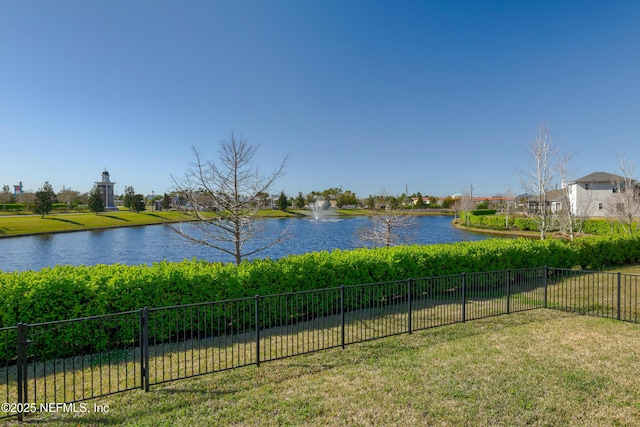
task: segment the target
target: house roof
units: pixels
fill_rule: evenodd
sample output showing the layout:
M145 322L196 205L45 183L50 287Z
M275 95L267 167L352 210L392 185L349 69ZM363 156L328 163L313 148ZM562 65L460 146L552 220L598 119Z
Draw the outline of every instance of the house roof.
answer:
M551 190L545 193L545 198L547 202L558 202L563 200L565 196L564 189L558 189L556 190ZM527 198L534 202L539 202L541 197L537 196L527 195L528 197Z
M578 179L573 182L578 183L589 183L594 182L603 183L610 183L614 181L619 181L624 179L624 177L617 175L605 172L594 172L590 174Z
M557 190L552 190L547 192L546 196L548 201L562 201L565 196L565 192L562 188Z

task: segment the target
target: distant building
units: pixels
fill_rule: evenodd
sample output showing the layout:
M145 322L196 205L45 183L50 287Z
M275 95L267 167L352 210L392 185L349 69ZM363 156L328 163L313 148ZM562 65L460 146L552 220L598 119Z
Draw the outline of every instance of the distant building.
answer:
M569 196L572 213L583 216L594 217L606 217L607 213L616 209L615 205L620 201L615 197L617 192L633 191L635 195L640 196L640 186L637 180L629 179L625 179L625 177L605 172L595 172L569 183ZM632 188L623 188L627 182Z
M23 192L23 184L20 180L19 185L14 185L14 196L18 201Z
M118 210L114 202L114 188L115 182L111 182L109 174L106 169L102 174L102 180L95 183L100 190L103 197L103 202L105 210Z

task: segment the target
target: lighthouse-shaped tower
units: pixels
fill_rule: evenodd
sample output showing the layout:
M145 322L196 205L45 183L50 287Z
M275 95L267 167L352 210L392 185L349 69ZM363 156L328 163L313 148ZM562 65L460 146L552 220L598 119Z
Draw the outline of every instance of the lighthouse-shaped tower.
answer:
M114 199L114 186L115 182L111 182L109 174L106 168L102 174L102 178L100 182L96 182L97 187L99 188L102 195L103 199L104 206L106 210L115 210L119 209L115 206Z

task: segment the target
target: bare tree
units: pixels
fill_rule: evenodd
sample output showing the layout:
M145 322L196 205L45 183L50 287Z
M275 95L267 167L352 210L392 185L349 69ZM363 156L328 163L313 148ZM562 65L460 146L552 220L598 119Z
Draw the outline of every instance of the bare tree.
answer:
M504 201L505 223L505 229L509 229L509 223L510 215L515 209L516 204L515 197L513 192L510 187L506 192L504 196Z
M410 231L414 224L415 217L393 208L391 203L395 198L387 195L383 188L381 197L382 203L386 207L382 210L374 213L370 216L370 226L358 229L358 237L363 241L371 243L372 247L387 247L410 243L414 236Z
M550 209L547 193L552 190L558 178L558 149L553 145L551 132L547 125L540 123L534 139L530 144L527 152L528 156L528 165L526 169L518 171L518 178L523 189L535 197L534 217L537 223L537 227L540 232L540 239L544 240L548 231L551 229L552 221L552 213Z
M10 190L10 189L9 185L4 185L0 194L0 203L4 204L12 202L14 199L14 195Z
M459 207L461 218L463 214L466 221L466 226L470 228L470 221L471 211L475 208L475 204L473 201L472 191L474 186L470 185L470 192L465 192L460 199L458 208Z
M640 187L637 181L633 177L636 165L636 162L630 163L623 157L619 157L619 165L621 176L617 176L612 180L613 192L609 202L606 207L607 216L617 221L626 233L631 234L636 233L640 227L640 223L634 221L640 217Z
M58 193L57 197L59 201L66 203L68 209L75 203L78 198L80 194L78 191L73 190L70 188L66 188L63 186L62 190Z
M192 148L195 159L181 180L173 179L177 192L186 199L185 212L193 221L188 225L179 224L172 227L178 234L192 242L204 245L233 256L236 264L240 263L243 258L264 250L284 240L287 236L286 229L273 240L266 241L262 233L264 222L258 221L256 217L259 211L267 205L269 199L264 197L277 179L284 174L287 158L286 156L271 174L262 175L253 160L259 146L250 145L246 139L236 135L232 132L229 140L221 140L217 162L205 160L199 149ZM249 247L245 244L250 241L256 242Z
M572 170L570 173L568 169L569 155L559 159L557 165L558 174L562 182L562 186L561 209L558 214L559 220L560 230L568 236L570 240L573 240L582 233L584 223L587 218L591 203L591 191L585 195L585 199L579 205L571 193L571 188L569 184L574 178L575 173Z

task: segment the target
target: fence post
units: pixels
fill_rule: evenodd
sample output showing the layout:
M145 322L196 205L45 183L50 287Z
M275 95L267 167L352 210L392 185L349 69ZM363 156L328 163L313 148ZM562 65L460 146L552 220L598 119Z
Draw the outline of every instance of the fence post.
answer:
M344 285L341 285L340 289L341 295L340 307L341 317L341 346L343 350L345 347L345 306L344 289Z
M256 341L256 364L259 368L260 364L260 303L259 305L260 296L258 293L255 297L255 325L256 337L255 335Z
M617 274L617 320L621 320L621 274L619 271Z
M511 284L511 269L507 269L507 288L506 293L507 291L506 300L506 313L510 315L510 308Z
M543 276L544 296L544 308L548 308L548 268L546 265L543 270L544 276Z
M28 343L27 338L27 324L21 322L17 324L16 351L17 360L16 360L18 396L18 405L21 406L28 402L28 397L27 393L28 389L28 381L27 374L28 376L27 363L27 352L26 347ZM24 419L24 411L18 409L18 419L21 423Z
M140 334L141 366L141 387L145 392L149 391L149 341L149 318L148 307L143 307L140 312Z
M463 273L461 274L462 284L462 322L466 322L466 275L467 274Z
M410 277L407 281L407 287L408 309L408 333L412 335L412 280Z

